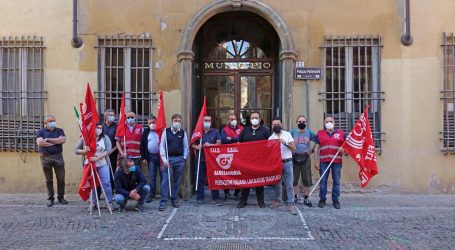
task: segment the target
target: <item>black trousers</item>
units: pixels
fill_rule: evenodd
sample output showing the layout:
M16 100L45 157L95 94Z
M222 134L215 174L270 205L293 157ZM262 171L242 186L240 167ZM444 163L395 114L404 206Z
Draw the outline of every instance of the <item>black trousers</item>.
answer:
M54 200L53 176L54 171L56 176L57 182L57 194L58 194L57 198L63 198L65 193L65 170L64 165L65 165L62 154L55 155L51 155L41 156L41 163L43 168L43 172L46 180L46 185L48 193L48 200Z
M264 202L264 187L257 187L256 189L255 187L257 199L258 204L263 204ZM240 202L247 203L248 198L250 191L250 189L248 188L246 189L242 189L241 192Z

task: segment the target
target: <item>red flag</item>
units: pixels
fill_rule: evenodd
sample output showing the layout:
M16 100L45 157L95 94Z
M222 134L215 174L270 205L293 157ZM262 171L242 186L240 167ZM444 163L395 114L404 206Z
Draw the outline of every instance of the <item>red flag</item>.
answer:
M120 107L119 120L116 132L115 137L122 137L125 135L126 127L126 117L125 106L124 93L122 96L121 103Z
M209 189L213 190L222 189L233 189L258 187L268 185L273 185L277 183L281 180L282 170L282 161L281 157L280 140L261 140L259 141L220 145L204 147L204 152L206 159Z
M192 144L196 141L202 137L203 129L203 119L206 114L207 114L206 107L206 98L204 95L204 100L202 108L196 125L193 132L190 142L190 144Z
M85 99L85 103L80 103L81 120L82 124L81 129L82 129L81 133L85 143L85 145L90 147L90 151L86 154L86 159L90 159L95 154L96 150L96 124L98 121L98 114L96 110L96 104L91 91L89 83L87 86ZM91 189L94 188L93 183L91 176L90 165L93 167L95 178L97 174L96 169L95 163L89 162L85 165L79 188L79 193L81 197L84 201L88 199ZM100 185L96 177L96 185Z
M375 147L372 135L368 117L368 106L357 122L342 145L342 147L346 153L347 153L356 161L360 168L359 175L361 182L362 188L366 187L370 179L378 173L378 169L377 164Z
M162 91L160 91L160 95L158 105L158 113L157 117L156 126L155 130L161 140L161 136L163 131L166 127L165 111L164 106L164 100Z

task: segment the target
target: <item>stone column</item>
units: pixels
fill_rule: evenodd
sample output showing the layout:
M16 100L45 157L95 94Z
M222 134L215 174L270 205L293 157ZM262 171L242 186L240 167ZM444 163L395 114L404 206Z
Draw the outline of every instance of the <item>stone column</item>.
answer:
M187 50L178 52L177 58L180 65L180 87L182 100L181 105L182 119L183 127L187 133L188 139L191 137L192 129L191 123L192 115L192 104L191 104L193 88L192 75L192 62L194 57L194 53L192 51ZM184 199L189 199L191 196L192 187L191 185L190 162L190 154L185 164L186 166L183 179L181 187L181 192Z
M281 77L282 95L281 93L282 101L282 112L281 116L284 129L289 131L292 125L293 105L293 93L294 71L295 63L297 55L296 51L290 50L284 50L279 53L282 68Z

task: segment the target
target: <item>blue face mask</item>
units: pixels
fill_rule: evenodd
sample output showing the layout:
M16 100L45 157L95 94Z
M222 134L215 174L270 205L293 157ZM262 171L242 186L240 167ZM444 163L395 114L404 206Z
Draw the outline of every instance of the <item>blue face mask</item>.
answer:
M135 172L136 170L136 166L133 166L129 168L129 172Z
M57 123L55 122L49 122L47 125L47 127L52 129L57 127Z
M115 121L115 116L108 116L108 121L112 123L113 122Z
M131 124L135 123L135 118L127 118L127 123Z

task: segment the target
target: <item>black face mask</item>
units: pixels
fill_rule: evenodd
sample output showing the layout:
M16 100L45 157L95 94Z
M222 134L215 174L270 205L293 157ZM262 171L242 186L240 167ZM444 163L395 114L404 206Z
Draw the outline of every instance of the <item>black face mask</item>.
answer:
M304 123L298 123L298 128L303 130L304 129L306 128L306 124Z
M281 126L273 126L273 132L276 133L280 133L282 129Z

